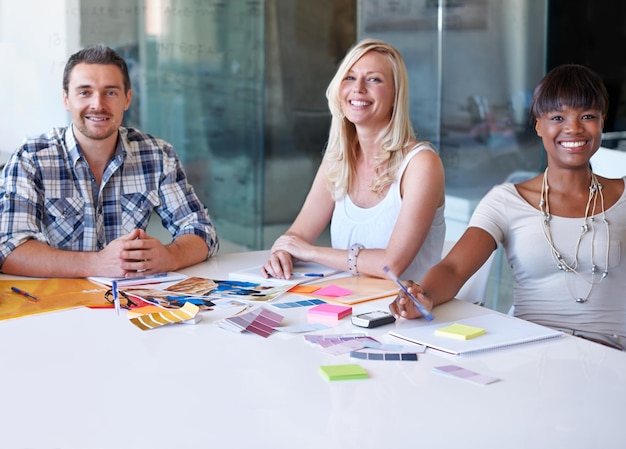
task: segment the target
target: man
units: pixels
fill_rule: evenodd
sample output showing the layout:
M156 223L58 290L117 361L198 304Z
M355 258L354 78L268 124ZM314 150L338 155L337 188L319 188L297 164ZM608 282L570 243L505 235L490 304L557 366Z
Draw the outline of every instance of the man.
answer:
M130 277L172 271L203 261L218 252L218 237L205 206L201 203L189 183L173 147L166 142L137 130L121 126L124 113L131 103L132 91L127 65L121 56L108 47L100 45L81 50L69 58L63 74L63 101L72 118L71 125L27 141L10 157L0 178L0 266L3 273L37 277L84 277L91 276ZM173 241L166 245L144 232L153 211L160 216L163 224L173 234Z

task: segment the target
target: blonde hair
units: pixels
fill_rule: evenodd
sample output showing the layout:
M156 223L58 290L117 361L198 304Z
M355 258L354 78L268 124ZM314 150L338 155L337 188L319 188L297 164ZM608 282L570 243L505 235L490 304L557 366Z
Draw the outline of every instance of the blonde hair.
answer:
M383 129L378 137L383 154L377 161L377 174L370 187L372 191L381 194L387 186L393 182L404 157L406 144L416 138L409 116L409 86L407 70L403 58L397 49L384 41L372 39L364 39L353 46L344 58L325 92L332 117L329 138L324 157L329 164L328 175L329 188L335 201L345 196L355 176L356 161L359 144L354 124L347 120L342 112L340 92L342 82L354 64L369 51L377 51L387 56L393 72L394 98L392 113L389 124ZM387 170L378 170L388 160Z

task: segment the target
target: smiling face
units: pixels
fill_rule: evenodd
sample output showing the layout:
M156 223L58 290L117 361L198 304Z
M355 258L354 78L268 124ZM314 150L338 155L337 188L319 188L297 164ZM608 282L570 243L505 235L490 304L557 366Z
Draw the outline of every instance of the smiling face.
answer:
M567 166L586 166L601 144L601 136L604 122L601 110L573 108L564 105L560 110L547 112L541 115L536 121L535 127L537 134L541 137L549 159L551 163L556 163Z
M389 57L377 51L369 51L358 60L350 69L342 81L340 89L341 106L343 113L348 120L358 126L367 126L377 128L381 128L387 125L391 118L395 94L393 74Z
M110 64L94 64L80 63L73 68L70 77L67 91L63 91L63 99L65 107L71 113L76 138L83 147L88 145L89 141L105 141L109 139L116 142L118 129L122 123L124 113L129 107L132 95L132 90L125 92L122 72L117 66Z

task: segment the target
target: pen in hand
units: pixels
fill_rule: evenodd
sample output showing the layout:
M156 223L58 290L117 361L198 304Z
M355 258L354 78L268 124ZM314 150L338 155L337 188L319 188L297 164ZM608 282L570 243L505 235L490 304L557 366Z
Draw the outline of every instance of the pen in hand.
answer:
M423 304L419 302L415 296L411 294L405 286L391 270L386 266L382 268L401 289L413 302L415 306L425 319L432 321L434 317L424 306Z
M37 301L39 300L39 298L17 287L13 286L12 285L11 290L16 293L24 296L30 299Z

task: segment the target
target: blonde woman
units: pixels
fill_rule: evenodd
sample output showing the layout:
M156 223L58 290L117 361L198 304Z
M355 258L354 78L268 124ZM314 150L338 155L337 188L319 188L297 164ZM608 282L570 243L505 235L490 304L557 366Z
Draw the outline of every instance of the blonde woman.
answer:
M328 143L323 159L303 206L292 226L274 242L269 259L261 269L265 277L290 278L294 260L310 261L363 276L388 277L382 268L386 265L403 279L420 278L434 264L440 260L445 234L444 205L444 168L436 150L430 143L417 141L409 116L408 76L402 56L394 47L383 41L366 39L354 46L344 58L326 92L332 119ZM318 246L314 244L330 221L331 248Z

